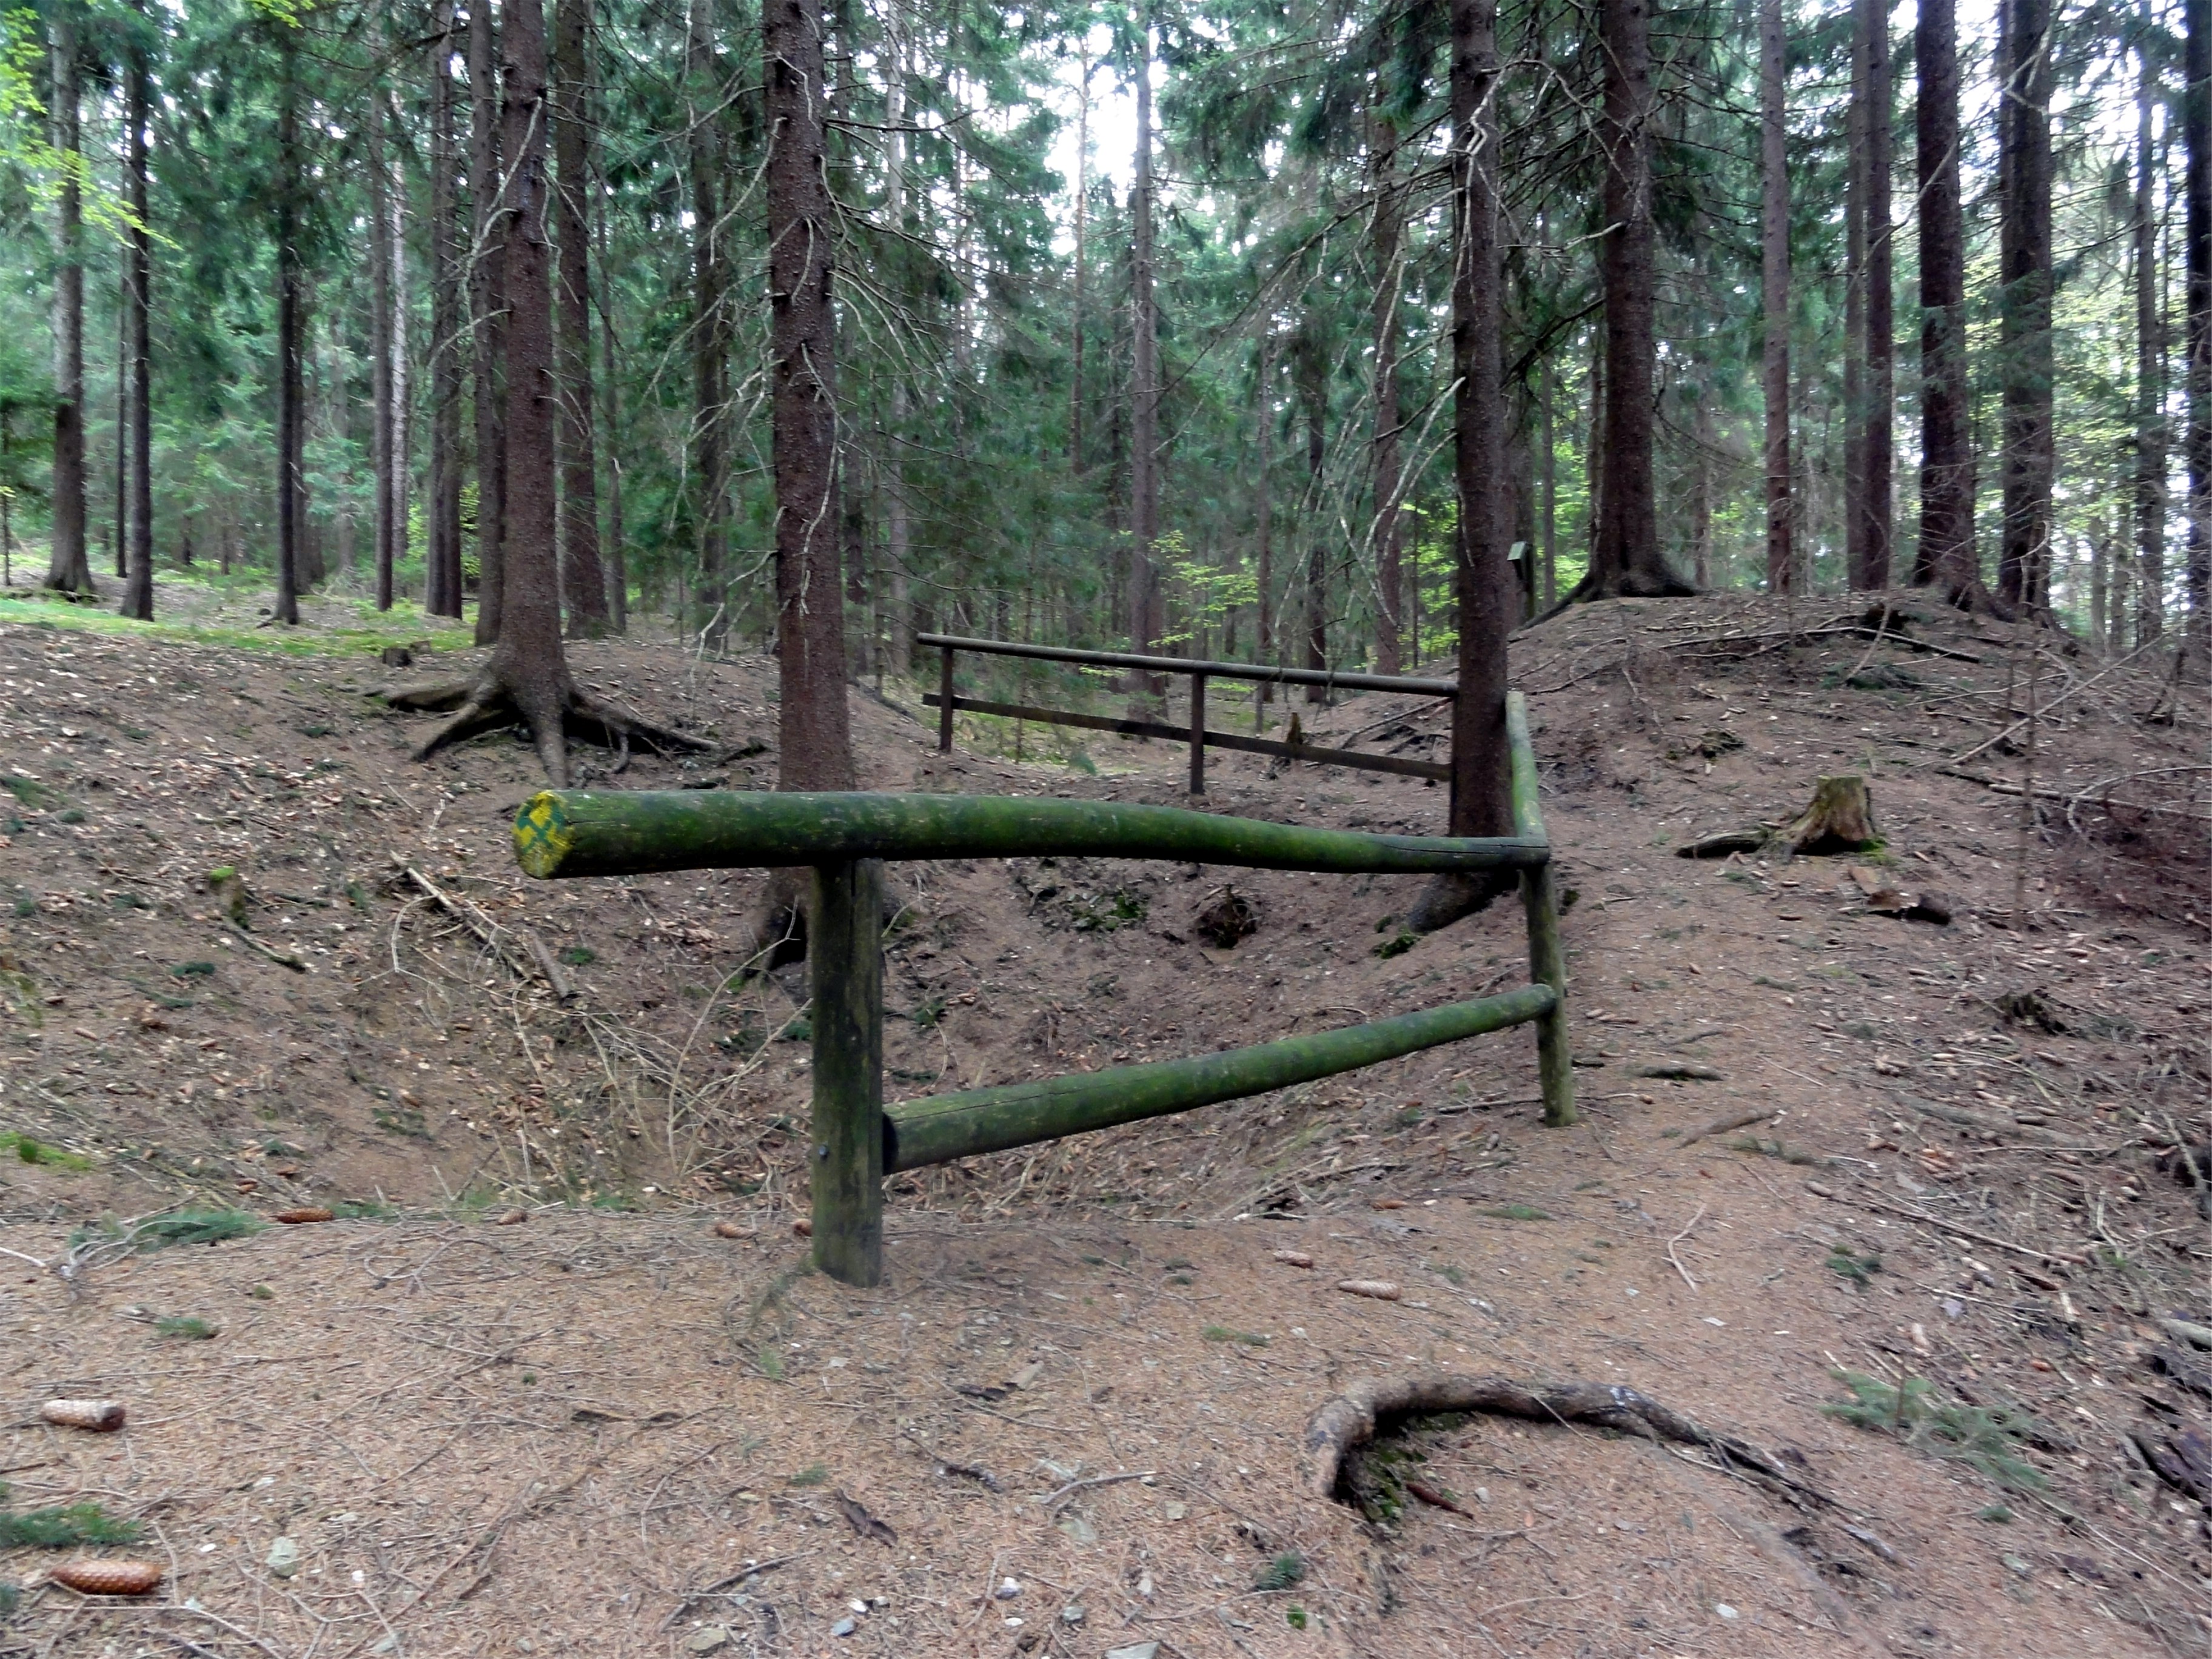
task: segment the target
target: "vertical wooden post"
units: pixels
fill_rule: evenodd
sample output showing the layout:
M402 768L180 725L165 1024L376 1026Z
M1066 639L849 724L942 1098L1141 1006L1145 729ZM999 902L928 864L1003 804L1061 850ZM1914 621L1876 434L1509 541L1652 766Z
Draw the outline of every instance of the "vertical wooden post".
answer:
M954 649L948 646L942 648L939 750L941 753L951 753L953 743L954 696Z
M1205 793L1205 763L1204 751L1206 675L1193 673L1190 677L1189 750L1189 793L1196 796Z
M815 1262L826 1274L848 1285L873 1287L882 1280L884 1126L882 1088L882 866L879 860L857 860L818 866L813 872L811 914L808 928L812 1033L811 1207Z
M1565 1127L1577 1121L1565 1003L1566 979L1553 867L1549 863L1522 872L1522 893L1527 915L1532 981L1550 986L1558 994L1553 1009L1535 1022L1538 1041L1540 1090L1547 1126Z
M1537 1020L1540 1089L1547 1125L1561 1127L1577 1122L1565 997L1566 980L1553 866L1548 859L1543 866L1522 872L1521 887L1527 918L1532 981L1550 986L1557 994L1553 1009ZM1548 841L1540 810L1537 769L1528 733L1525 698L1518 690L1507 692L1506 715L1510 763L1510 787L1515 836L1524 839Z

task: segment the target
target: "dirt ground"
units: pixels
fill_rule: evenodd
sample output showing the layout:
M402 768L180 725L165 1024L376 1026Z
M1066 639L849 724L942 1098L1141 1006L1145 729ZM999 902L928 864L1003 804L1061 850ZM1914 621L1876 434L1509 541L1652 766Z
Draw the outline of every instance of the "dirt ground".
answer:
M853 1291L805 1270L804 967L743 978L756 872L533 884L514 870L506 823L537 781L526 748L495 737L421 767L406 756L429 727L366 698L394 674L363 654L289 655L246 641L0 623L0 897L9 898L0 1082L0 1509L95 1503L144 1528L140 1544L76 1552L158 1562L163 1585L143 1602L82 1598L45 1578L69 1553L0 1551L0 1580L25 1586L0 1655L910 1654L1753 1656L2203 1654L2212 1644L2212 1352L2209 1233L2191 1182L2212 1082L2206 702L2147 657L2109 669L2046 632L1949 616L1907 594L1870 637L1852 604L1724 599L1586 606L1516 638L1564 881L1582 1126L1542 1127L1528 1032L1486 1037L1293 1091L895 1179L884 1290ZM896 868L886 1063L895 1098L1253 1042L1466 997L1527 977L1517 906L1414 942L1397 927L1418 883L1076 860ZM1703 1454L1571 1425L1462 1415L1395 1426L1336 1502L1311 1493L1306 1419L1352 1381L1418 1370L1620 1383L1771 1451L1820 1497L1798 1498ZM1073 766L1053 737L965 723L957 754L934 753L934 717L897 683L852 697L865 786L1183 801L1180 750L1103 740ZM711 763L635 759L623 786L757 787L775 778L774 665L641 638L574 647L586 682L723 745ZM1209 808L1346 828L1440 831L1443 793L1415 780L1212 757ZM1885 848L1871 856L1678 858L1692 838L1794 814L1822 774L1867 775ZM1440 757L1440 708L1372 696L1300 713L1315 735ZM154 1250L162 1216L301 1206L341 1218ZM40 1422L57 1395L123 1400L130 1427L105 1437ZM1261 926L1233 950L1206 945L1192 921L1232 881ZM1869 885L1934 902L1947 925L1870 910ZM217 866L242 872L246 929L227 927ZM534 939L574 982L563 1002L532 965ZM1343 1294L1342 1279L1395 1280L1397 1302Z

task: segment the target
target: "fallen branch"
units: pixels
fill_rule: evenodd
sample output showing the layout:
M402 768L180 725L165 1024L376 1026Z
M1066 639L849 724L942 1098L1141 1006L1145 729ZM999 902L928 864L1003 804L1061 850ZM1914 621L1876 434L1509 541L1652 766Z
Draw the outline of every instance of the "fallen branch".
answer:
M526 983L534 976L543 976L558 1000L568 1001L575 993L546 946L527 930L510 930L501 927L474 903L460 895L447 892L416 867L394 854L392 863L428 897L475 936L511 973ZM523 952L519 955L502 943L501 936L513 931L522 942Z
M1950 765L1960 765L1995 746L2084 690L2119 669L2143 653L2165 643L2155 637L2085 679L2076 682L1987 738L1950 759Z
M308 966L295 955L275 949L237 927L226 925L226 932L252 950L276 963L294 971L306 973Z
M1711 1136L1760 1123L1777 1115L1775 1109L1768 1108L1734 1113L1713 1121L1687 1135L1677 1143L1679 1148L1686 1148Z
M2069 813L2085 801L2094 799L2109 811L2115 806L2132 812L2179 817L2192 823L2212 823L2212 816L2193 812L2183 808L2122 800L2117 801L2096 795L2094 785L2088 790L2072 793L2058 789L2037 786L2033 792L2035 799L2063 804ZM1954 766L1935 768L1939 775L1968 781L2001 794L2015 797L2021 793L2022 785L1960 769Z
M1915 1210L1891 1205L1881 1200L1863 1195L1855 1195L1845 1201L1903 1218L1916 1221L1994 1248L2056 1265L2075 1267L2084 1265L2084 1259L2078 1255L2043 1252Z
M1693 1293L1697 1292L1698 1285L1675 1253L1675 1246L1688 1237L1705 1212L1708 1205L1701 1203L1696 1212L1683 1230L1668 1241L1666 1252L1668 1258Z
M1614 1383L1570 1382L1534 1388L1499 1376L1435 1374L1360 1380L1320 1407L1309 1420L1304 1435L1305 1449L1313 1461L1311 1490L1322 1498L1337 1499L1346 1461L1353 1450L1372 1440L1382 1419L1434 1412L1485 1412L1542 1422L1588 1424L1654 1440L1697 1447L1765 1477L1795 1494L1825 1505L1833 1501L1790 1474L1776 1459L1745 1441L1710 1431L1630 1388Z

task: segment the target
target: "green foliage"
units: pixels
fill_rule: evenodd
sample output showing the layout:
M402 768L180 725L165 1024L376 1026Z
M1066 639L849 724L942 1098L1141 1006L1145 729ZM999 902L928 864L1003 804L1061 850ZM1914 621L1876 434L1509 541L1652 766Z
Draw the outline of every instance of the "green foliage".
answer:
M40 1141L28 1135L17 1133L0 1132L0 1148L11 1148L21 1163L80 1172L88 1170L93 1167L92 1159Z
M127 1233L135 1249L148 1254L170 1246L209 1245L250 1237L264 1230L265 1224L250 1213L234 1209L203 1210L185 1208L129 1224ZM126 1237L126 1225L109 1217L94 1225L76 1229L71 1235L71 1245L101 1237L120 1240Z
M825 1463L817 1461L788 1476L788 1485L796 1487L812 1487L827 1484L829 1478L829 1471Z
M561 953L561 959L566 965L579 967L588 965L597 960L597 952L589 947L580 945L573 945L564 949Z
M1548 1221L1553 1218L1550 1213L1534 1206L1517 1202L1484 1209L1478 1213L1494 1219L1521 1221Z
M1830 1374L1852 1395L1850 1401L1824 1402L1822 1412L1862 1429L1893 1434L1906 1444L1967 1464L2008 1491L2039 1493L2048 1486L2047 1478L2020 1455L2020 1442L2038 1431L2033 1418L2014 1408L1972 1406L1942 1400L1928 1380L1911 1376L1897 1384L1845 1369Z
M1302 1555L1295 1552L1284 1552L1275 1555L1255 1578L1253 1587L1255 1591L1273 1592L1291 1589L1305 1579L1307 1568Z
M155 1323L157 1335L162 1338L196 1340L211 1340L218 1334L216 1328L205 1320L197 1316L169 1316L158 1319Z
M143 1532L139 1523L112 1517L97 1501L85 1500L64 1506L39 1509L18 1514L0 1511L0 1549L21 1548L66 1549L87 1545L113 1546L138 1542Z
M1877 1250L1857 1255L1849 1247L1839 1243L1832 1247L1826 1265L1858 1289L1863 1290L1870 1286L1872 1275L1882 1270L1882 1258Z
M1401 927L1396 933L1375 947L1372 953L1379 958L1389 960L1409 951L1420 942L1420 936L1409 928Z
M181 979L212 977L216 971L216 963L205 961L193 961L173 965L169 970L173 976Z

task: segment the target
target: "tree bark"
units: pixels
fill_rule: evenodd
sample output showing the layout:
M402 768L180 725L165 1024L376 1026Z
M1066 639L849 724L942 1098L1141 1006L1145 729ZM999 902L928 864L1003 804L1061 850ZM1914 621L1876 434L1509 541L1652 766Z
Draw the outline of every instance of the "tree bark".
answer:
M590 317L591 305L588 208L593 186L587 90L589 82L588 0L557 0L554 41L554 143L557 191L554 231L558 253L560 534L563 592L572 635L595 637L610 630L605 577L600 559Z
M2054 471L2051 216L2052 169L2049 110L2055 81L2049 42L2050 0L2002 0L2002 71L1999 101L2001 231L2000 373L2002 385L2004 482L1998 595L2011 606L2039 609L2046 604Z
M287 625L297 625L301 570L302 401L301 282L299 214L301 185L298 112L298 64L293 29L279 21L281 70L278 120L278 171L276 255L278 285L278 468L277 493L278 546L275 619Z
M1668 568L1659 544L1655 474L1656 234L1652 197L1652 69L1650 38L1650 0L1601 0L1600 27L1605 67L1603 103L1599 128L1603 171L1602 216L1607 228L1600 241L1600 273L1605 317L1605 468L1591 570L1582 587L1586 597L1684 595L1694 591Z
M1403 208L1397 176L1397 132L1388 118L1376 112L1370 117L1370 150L1375 196L1370 237L1374 269L1372 310L1373 494L1376 672L1392 676L1401 672L1400 610L1402 600L1400 432L1401 424L1398 328Z
M2157 22L2153 0L2143 0L2137 40L2136 173L2131 231L2136 324L2136 460L2133 495L2136 571L2135 629L2138 644L2161 636L2164 623L2166 491L2167 463L2165 413L2166 341L2157 261L2157 236L2160 220L2154 118L2160 88L2150 38ZM2121 621L2117 605L2113 619L2116 630Z
M1449 15L1454 246L1452 358L1455 383L1454 468L1459 507L1455 581L1459 619L1449 831L1457 836L1506 835L1512 824L1506 719L1507 641L1515 621L1516 586L1508 559L1498 486L1506 465L1502 382L1503 274L1500 230L1496 0L1451 0ZM1407 920L1416 932L1433 932L1487 904L1513 884L1502 872L1489 876L1440 876L1425 890Z
M1294 372L1305 423L1307 471L1306 507L1309 533L1303 610L1304 630L1303 666L1314 670L1328 669L1328 547L1323 506L1328 366L1323 325L1310 306L1302 332L1294 348ZM1305 688L1304 701L1310 706L1326 702L1328 687L1311 684Z
M430 349L431 448L428 459L427 548L424 609L430 615L459 618L464 601L460 540L462 350L463 307L460 257L456 246L458 163L453 83L451 65L454 40L454 0L435 0L429 95L431 323Z
M392 412L387 443L390 471L389 505L391 556L395 566L404 566L410 554L410 467L413 391L410 349L405 231L406 190L403 173L389 192L387 246L389 258L389 351ZM387 96L380 101L377 115L398 131L399 119Z
M1072 373L1068 452L1070 469L1079 476L1083 468L1083 422L1085 388L1085 289L1087 254L1088 127L1094 64L1086 48L1080 52L1081 78L1079 89L1077 170L1074 191L1072 336ZM890 140L895 146L900 143L901 136L894 132ZM894 115L890 124L896 129L898 118Z
M120 611L122 615L149 622L154 617L150 464L150 231L149 216L148 126L150 92L148 48L136 41L128 49L125 121L129 204L136 222L126 233L126 350L131 387L131 419L132 439L129 472L130 518L128 574Z
M776 591L780 660L780 787L789 790L849 789L854 781L844 668L842 587L834 485L836 455L830 202L825 164L823 21L819 0L768 0L763 13L766 116L770 143L766 169Z
M1862 328L1855 356L1863 366L1855 419L1858 465L1850 529L1851 584L1863 591L1885 588L1890 580L1893 551L1894 356L1893 243L1891 219L1892 122L1893 115L1889 0L1855 0L1857 59L1863 87L1863 157L1857 177L1864 206L1858 216L1863 253Z
M1795 571L1792 547L1792 465L1790 452L1790 324L1791 262L1786 116L1786 45L1781 0L1761 0L1759 14L1762 198L1762 276L1765 329L1762 362L1765 432L1765 566L1767 592L1779 594L1792 591Z
M88 599L97 592L88 563L83 329L84 298L81 185L76 168L82 164L80 106L79 40L75 0L66 0L55 9L52 42L52 143L68 161L57 191L56 264L53 307L54 386L50 561L45 586L51 590Z
M1159 512L1157 336L1153 288L1152 21L1148 7L1143 15L1136 78L1137 137L1132 191L1133 247L1131 408L1131 562L1127 595L1131 652L1152 654L1160 628L1161 594L1154 556ZM1159 676L1133 675L1132 684L1156 696L1165 689Z
M600 318L601 383L606 436L607 500L606 536L604 547L611 627L617 632L627 632L629 592L623 490L622 426L618 383L616 373L615 300L607 227L609 204L603 158L594 155L601 167L593 215L598 251L598 295Z
M507 214L512 210L512 196L502 191L497 41L489 0L469 0L467 64L471 98L469 168L472 240L468 283L474 350L472 380L477 487L477 526L478 605L475 637L479 645L496 641L503 627L506 446L501 380L507 307L503 264Z
M2185 585L2189 612L2189 647L2201 671L2212 654L2212 0L2184 0L2185 43L2183 125L2186 158L2185 254L2187 412L2186 451L2190 494Z
M1960 73L1957 56L1955 0L1920 0L1915 40L1917 82L1916 154L1918 191L1922 406L1921 513L1913 582L1937 586L1952 605L1967 607L1984 601L1975 539L1976 468L1973 451L1965 295L1966 257L1960 181Z
M380 611L389 611L393 602L394 557L392 515L398 493L394 486L392 450L393 404L391 274L393 261L384 143L384 112L379 91L372 85L367 126L367 179L370 223L370 296L372 406L372 466L374 477L373 532L375 605Z
M1273 398L1274 341L1273 327L1263 324L1253 404L1257 422L1256 453L1255 661L1272 664L1276 644L1273 606L1272 484L1273 443L1275 418ZM1262 705L1272 700L1273 687L1263 683L1257 690Z
M909 590L911 549L904 453L908 412L906 379L895 365L891 376L888 428L878 471L884 532L884 568L879 590L884 621L880 665L891 675L903 679L911 671L915 626ZM896 236L908 234L908 212L906 171L908 151L906 120L907 39L902 23L893 23L886 79L885 218ZM1077 271L1079 305L1077 347L1080 349L1081 242L1079 239ZM1079 469L1079 442L1070 452Z
M711 0L690 0L687 37L688 145L693 216L693 360L692 465L696 492L695 624L708 647L719 650L728 635L726 419L727 325L722 239L719 125L720 89Z

